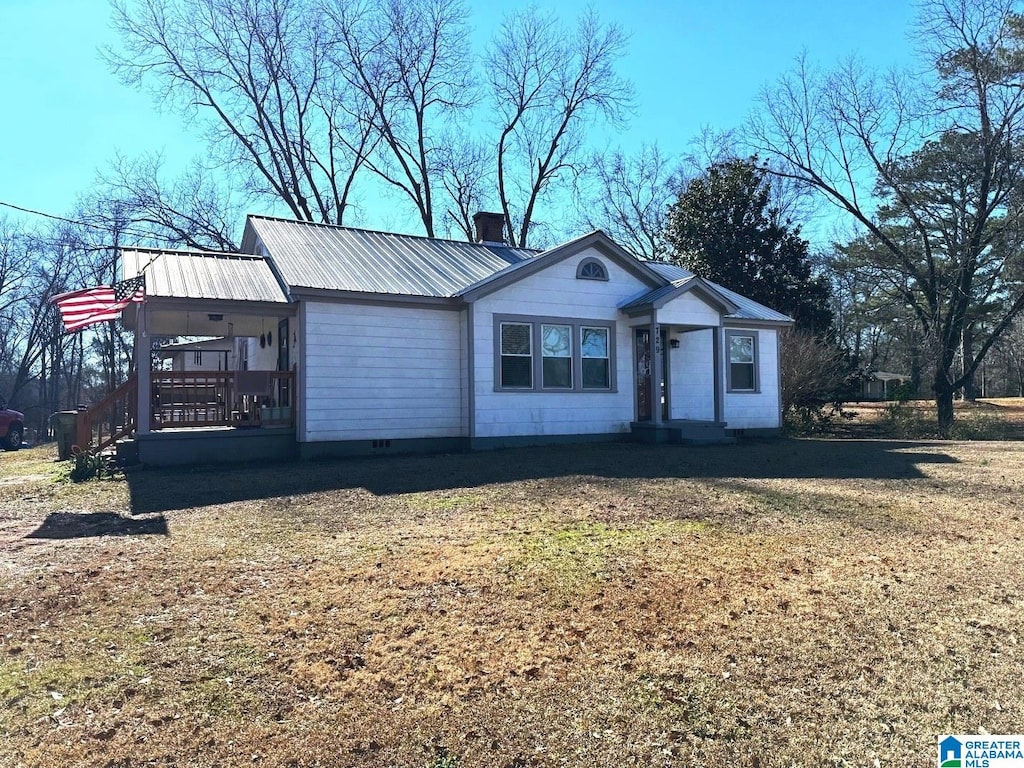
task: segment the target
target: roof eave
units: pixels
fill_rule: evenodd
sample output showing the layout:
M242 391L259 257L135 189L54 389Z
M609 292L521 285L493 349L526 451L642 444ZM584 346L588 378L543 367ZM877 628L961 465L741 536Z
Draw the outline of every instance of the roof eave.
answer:
M620 307L620 311L632 317L659 309L683 295L692 292L701 295L703 301L718 311L721 315L725 316L739 312L739 307L699 277L693 276L686 279L673 290L669 291L648 301L639 302L635 300Z
M723 327L776 327L787 328L795 325L795 321L791 319L784 320L759 318L758 319L724 316L723 321Z
M254 254L255 250L256 240L258 236L252 223L253 215L249 213L246 217L240 249L242 253Z
M679 288L654 302L655 308L660 308L672 300L687 293L693 292L701 294L706 302L713 305L724 315L734 314L739 311L739 307L719 292L700 277L694 276L686 280Z
M342 303L383 304L397 306L407 306L426 307L438 309L460 309L466 304L461 298L408 294L386 293L293 286L289 294L296 300L316 300Z

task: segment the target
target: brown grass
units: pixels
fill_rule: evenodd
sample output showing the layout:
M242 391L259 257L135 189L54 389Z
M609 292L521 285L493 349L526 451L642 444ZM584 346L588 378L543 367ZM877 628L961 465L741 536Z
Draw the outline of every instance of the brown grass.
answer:
M934 401L918 400L903 403L874 401L870 402L849 403L843 406L845 417L835 419L833 423L836 436L887 438L933 439L939 437ZM974 402L958 401L954 404L955 420L951 436L955 439L980 440L1024 439L1024 398L985 398Z
M0 760L3 766L552 766L698 765L721 766L933 766L937 733L1019 732L1024 706L1019 678L1024 634L1024 526L1019 508L1024 472L1024 444L797 440L701 449L628 445L134 473L127 479L69 484L44 448L0 455Z

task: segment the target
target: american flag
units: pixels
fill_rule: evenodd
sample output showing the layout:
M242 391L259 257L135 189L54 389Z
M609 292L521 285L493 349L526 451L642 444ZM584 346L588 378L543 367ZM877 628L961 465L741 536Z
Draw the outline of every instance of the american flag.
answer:
M113 287L102 286L60 294L52 299L59 309L66 331L70 333L95 323L116 319L124 308L131 303L143 302L145 297L145 279L142 275L117 283Z

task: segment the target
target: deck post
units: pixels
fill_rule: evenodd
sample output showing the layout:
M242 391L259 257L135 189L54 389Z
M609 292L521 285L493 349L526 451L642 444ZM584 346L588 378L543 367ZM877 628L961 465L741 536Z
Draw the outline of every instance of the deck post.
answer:
M657 425L662 423L662 385L664 373L663 368L663 352L660 339L660 328L657 322L657 310L653 308L651 312L650 333L651 369L651 382L652 422Z
M145 301L137 305L137 318L134 345L134 353L137 383L136 435L150 434L152 411L152 399L151 376L152 357L150 353L150 341L147 328L147 305Z

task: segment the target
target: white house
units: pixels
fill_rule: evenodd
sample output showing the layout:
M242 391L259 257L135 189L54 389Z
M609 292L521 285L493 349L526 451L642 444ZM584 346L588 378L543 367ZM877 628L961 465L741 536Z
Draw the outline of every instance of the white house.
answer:
M304 456L415 450L445 450L633 437L654 441L715 440L731 434L774 433L780 428L779 331L793 323L788 317L675 266L635 259L599 230L541 252L510 247L500 242L501 219L493 214L477 214L478 243L467 243L254 216L248 216L241 253L124 250L125 277L146 273L147 302L125 312L126 325L136 328L140 362L150 336L189 335L221 336L246 349L246 381L225 379L223 392L203 396L219 408L213 421L227 433L234 427L231 387L248 389L264 409L275 409L275 444ZM141 460L154 463L201 459L180 427L190 425L187 403L178 409L180 420L156 418L150 396L157 374L139 364L137 433Z
M173 371L187 372L204 371L233 370L235 357L235 341L220 337L208 339L185 341L161 344L156 353L161 361Z

